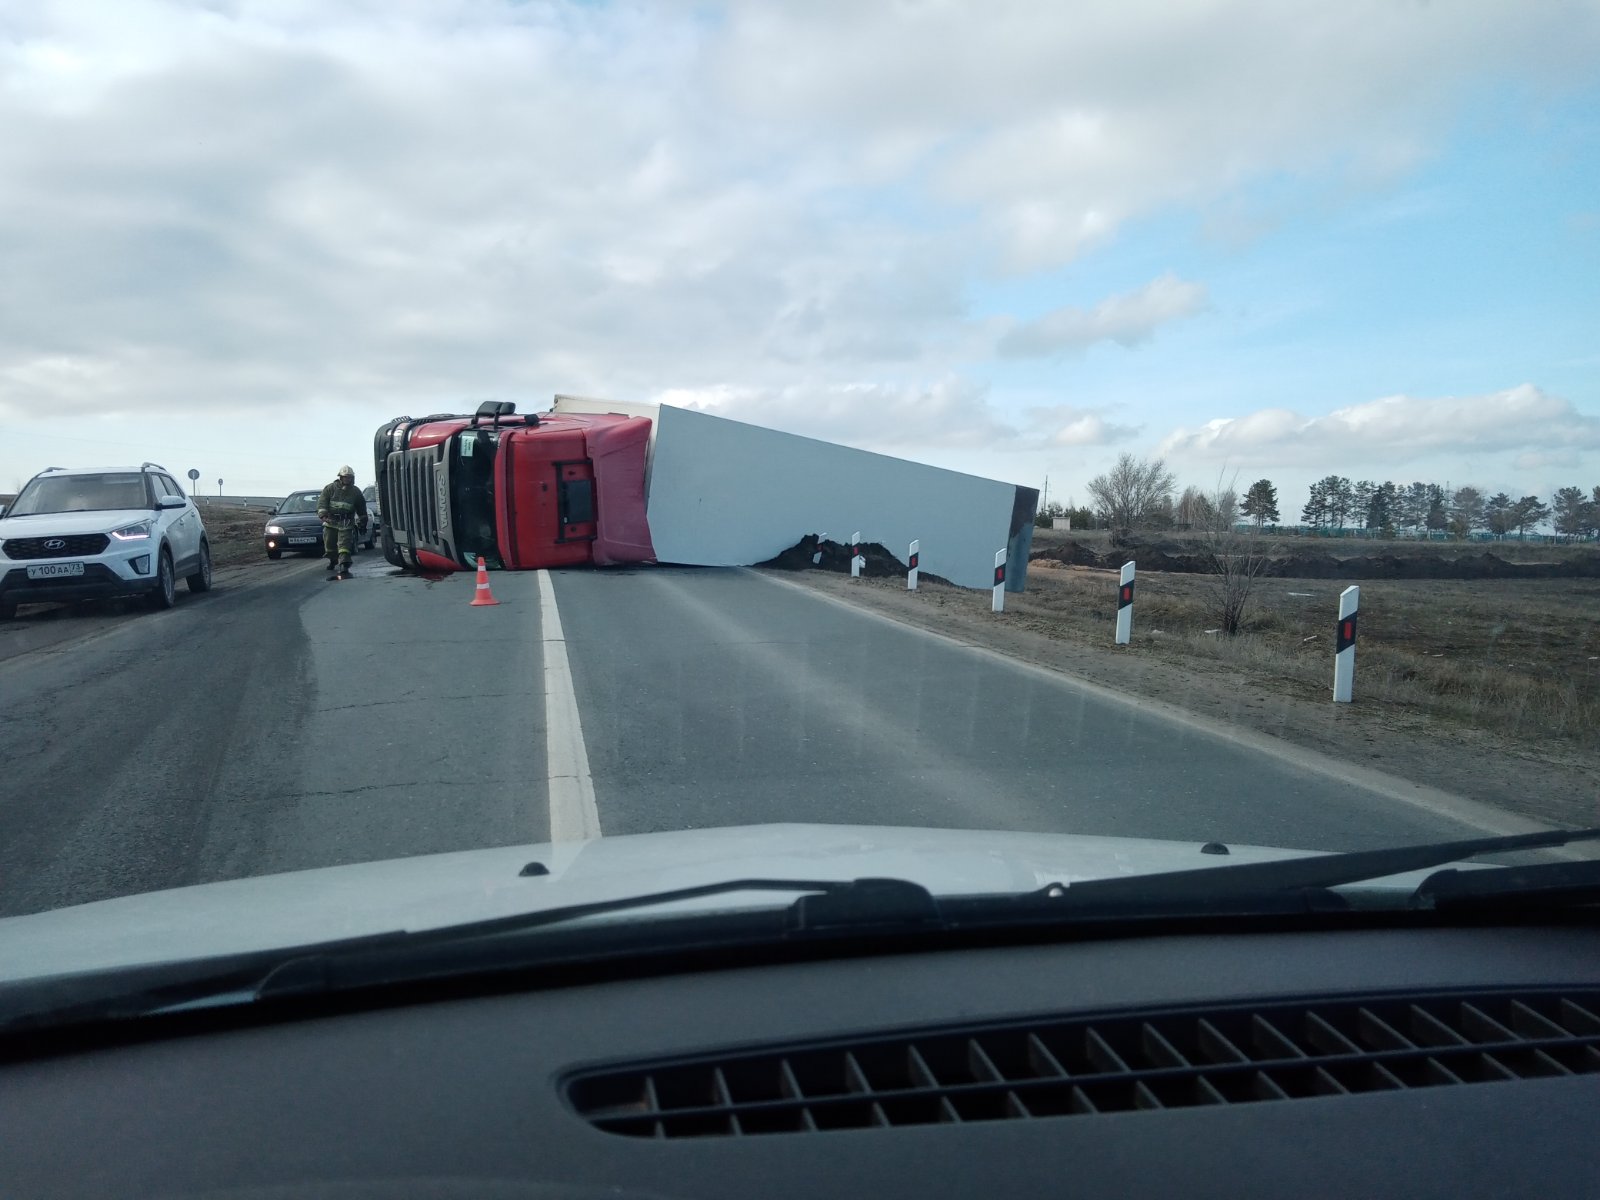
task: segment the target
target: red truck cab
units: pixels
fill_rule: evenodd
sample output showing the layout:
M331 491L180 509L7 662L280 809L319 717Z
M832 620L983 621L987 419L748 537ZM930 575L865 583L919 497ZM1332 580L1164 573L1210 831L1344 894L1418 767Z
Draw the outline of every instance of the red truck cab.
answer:
M655 560L645 505L651 422L648 418L615 414L518 414L509 402L487 402L473 415L438 415L417 420L401 417L379 428L375 442L377 489L386 521L382 531L385 557L396 566L444 572L471 568L480 554L493 567L513 570L590 564L604 565Z

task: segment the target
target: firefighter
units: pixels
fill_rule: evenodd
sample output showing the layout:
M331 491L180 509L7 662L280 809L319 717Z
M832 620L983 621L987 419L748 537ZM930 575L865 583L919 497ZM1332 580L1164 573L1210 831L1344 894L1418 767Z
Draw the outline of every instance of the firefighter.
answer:
M365 530L368 518L365 498L355 485L353 468L347 465L341 467L335 480L324 487L319 497L317 511L324 528L324 546L331 570L340 575L347 575L358 530Z

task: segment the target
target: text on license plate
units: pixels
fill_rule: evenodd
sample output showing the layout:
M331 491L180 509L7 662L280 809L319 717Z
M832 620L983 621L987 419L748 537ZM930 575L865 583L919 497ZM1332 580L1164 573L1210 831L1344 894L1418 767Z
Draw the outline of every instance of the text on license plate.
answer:
M84 564L80 562L44 564L31 565L27 566L27 578L35 580L52 578L82 576L84 572Z
M290 537L286 539L287 544L296 545L314 543L320 539L308 536L302 536L300 537Z

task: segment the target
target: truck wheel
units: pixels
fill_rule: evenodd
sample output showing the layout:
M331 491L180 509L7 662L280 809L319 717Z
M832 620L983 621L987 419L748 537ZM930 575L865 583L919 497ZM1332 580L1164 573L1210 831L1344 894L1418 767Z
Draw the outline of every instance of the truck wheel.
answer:
M159 556L157 586L151 593L149 602L151 607L157 611L172 608L176 600L176 583L172 558L169 550L163 546Z
M384 558L393 566L404 569L405 564L386 524L380 531L380 539Z

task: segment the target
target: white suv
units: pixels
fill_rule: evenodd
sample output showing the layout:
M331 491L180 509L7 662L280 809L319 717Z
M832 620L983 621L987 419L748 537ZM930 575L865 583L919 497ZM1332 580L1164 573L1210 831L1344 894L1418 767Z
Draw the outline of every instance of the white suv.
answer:
M175 603L177 577L185 577L191 592L205 592L211 588L212 566L208 540L199 511L165 469L148 461L137 467L102 469L48 469L31 479L0 516L0 619L12 618L18 604L144 594L154 608L169 608Z

